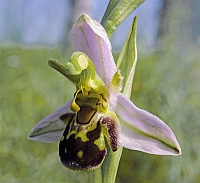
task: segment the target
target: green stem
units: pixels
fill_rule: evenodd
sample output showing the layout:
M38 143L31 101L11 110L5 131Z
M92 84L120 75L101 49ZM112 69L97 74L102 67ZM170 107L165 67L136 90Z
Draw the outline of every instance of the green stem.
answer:
M89 183L102 183L102 172L101 168L97 168L97 169L89 171Z
M113 152L108 146L108 152L105 160L102 166L103 178L103 183L115 183L115 181L117 174L119 163L119 162L121 158L123 147L120 146L116 152Z

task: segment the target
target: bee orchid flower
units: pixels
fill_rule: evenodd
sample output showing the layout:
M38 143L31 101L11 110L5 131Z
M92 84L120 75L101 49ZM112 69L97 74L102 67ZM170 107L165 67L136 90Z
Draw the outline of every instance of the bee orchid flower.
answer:
M49 65L61 73L77 86L74 94L74 98L40 121L29 133L29 139L44 142L53 142L60 141L59 148L59 155L62 163L67 167L74 170L93 169L99 167L102 163L106 155L106 140L112 151L117 151L119 145L132 150L136 150L151 154L162 155L177 155L181 154L181 149L173 132L161 119L150 113L137 107L127 98L121 93L122 87L122 77L116 66L112 53L112 48L106 32L102 25L96 21L92 19L87 15L82 15L72 28L70 34L75 51L65 66L54 60L49 60Z

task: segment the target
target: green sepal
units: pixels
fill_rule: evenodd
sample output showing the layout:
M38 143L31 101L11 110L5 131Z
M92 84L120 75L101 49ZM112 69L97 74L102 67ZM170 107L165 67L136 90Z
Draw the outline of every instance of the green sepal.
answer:
M107 8L103 18L101 22L101 23L104 27L108 35L109 38L112 34L121 23L133 12L136 8L142 4L145 0L110 0L109 4Z
M136 37L137 21L137 17L135 17L130 31L125 43L121 51L117 61L117 68L121 70L122 75L124 76L124 80L123 93L126 97L130 98L132 87L133 80L137 61L137 54Z

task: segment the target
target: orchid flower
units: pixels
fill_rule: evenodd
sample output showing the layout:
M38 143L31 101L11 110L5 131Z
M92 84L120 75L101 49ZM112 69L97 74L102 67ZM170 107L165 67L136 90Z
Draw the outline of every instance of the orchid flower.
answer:
M160 119L154 115L137 107L127 98L121 93L122 87L122 77L116 66L112 53L111 45L106 32L102 25L96 21L92 19L87 15L82 15L72 28L70 34L75 51L65 66L54 60L49 60L49 65L61 73L77 86L73 99L68 102L43 119L33 128L29 134L29 139L45 142L51 142L60 141L59 150L59 155L62 163L67 167L74 170L91 169L99 167L102 163L106 155L106 151L105 138L112 151L117 151L119 145L132 150L136 150L151 154L162 155L177 155L181 154L181 149L172 130Z

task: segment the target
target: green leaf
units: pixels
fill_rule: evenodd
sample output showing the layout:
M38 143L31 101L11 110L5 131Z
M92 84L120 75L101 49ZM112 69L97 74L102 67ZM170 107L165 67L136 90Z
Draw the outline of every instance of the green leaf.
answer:
M137 21L137 17L135 17L130 31L125 43L121 51L117 61L117 68L121 70L121 72L124 77L124 82L123 93L126 97L130 98L131 94L133 78L134 78L135 69L137 60L137 54L136 37Z
M145 0L110 0L109 4L107 8L103 18L101 22L101 23L104 27L109 37L112 35L112 34L121 23L133 12L136 8L142 4Z
M110 15L112 11L115 7L117 4L119 0L110 0L105 13L104 14L104 15L101 22L102 22L102 26L105 21Z

